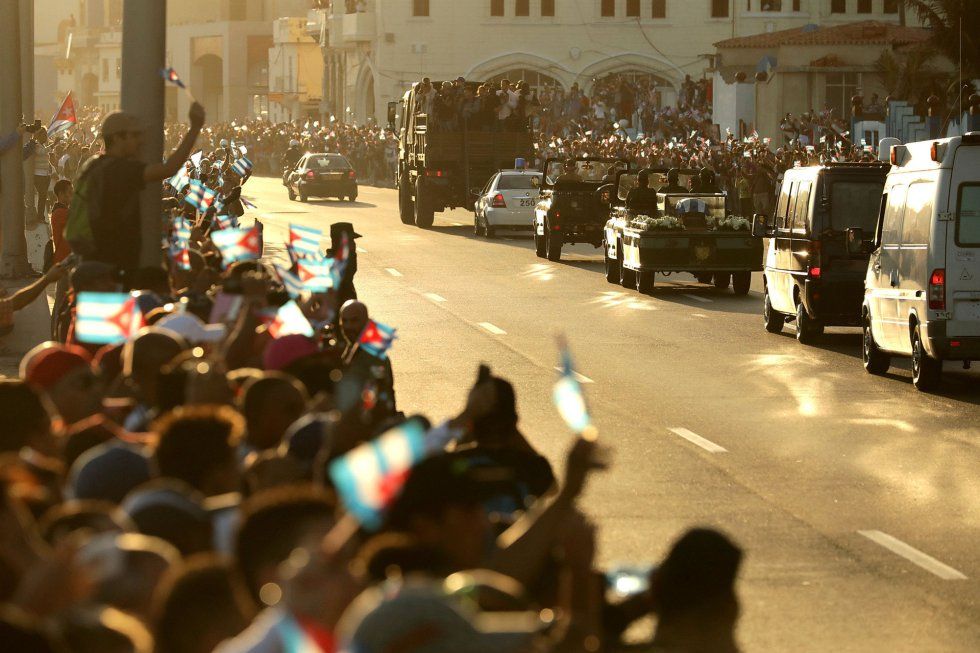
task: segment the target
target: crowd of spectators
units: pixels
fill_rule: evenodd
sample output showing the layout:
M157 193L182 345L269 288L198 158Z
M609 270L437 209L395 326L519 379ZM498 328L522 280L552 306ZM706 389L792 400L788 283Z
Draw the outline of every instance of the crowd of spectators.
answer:
M609 460L589 427L572 437L561 475L522 432L513 385L482 366L473 386L460 392L460 412L444 422L402 413L395 402L394 351L365 299L356 297L356 233L350 223L331 226L328 249L290 250L290 264L275 268L262 255L263 229L250 223L241 193L252 174L243 164L241 131L224 125L207 131L203 108L193 105L188 127L167 134L175 150L161 163L139 161L142 128L131 115L111 113L96 130L106 155L83 165L78 197L63 193L58 201L86 211L69 211L69 222L85 218L92 240L72 239L62 246L80 250L60 260L35 286L68 278L61 328L22 358L18 378L0 379L0 581L0 641L4 650L73 653L389 652L421 653L565 651L579 653L616 650L630 624L653 613L658 621L645 646L650 650L735 652L739 604L735 585L742 556L739 546L714 529L696 528L680 535L656 567L624 576L630 582L612 586L596 563L596 525L578 507L580 495ZM160 184L169 242L155 265L140 267L137 197L142 188ZM331 282L315 290L302 271L312 261L330 265ZM87 303L133 292L119 314L88 310ZM0 312L18 308L0 299Z

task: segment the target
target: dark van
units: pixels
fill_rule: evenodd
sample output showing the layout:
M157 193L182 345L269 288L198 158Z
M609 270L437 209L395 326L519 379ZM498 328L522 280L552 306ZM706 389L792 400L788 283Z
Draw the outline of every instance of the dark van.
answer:
M756 216L752 231L766 237L764 261L764 324L767 331L778 334L786 322L795 321L797 338L802 343L811 342L822 334L825 326L860 326L864 282L884 184L889 167L883 163L832 163L827 165L791 169L786 172L778 195L774 216ZM862 246L847 248L846 238L850 228L860 228L870 241Z

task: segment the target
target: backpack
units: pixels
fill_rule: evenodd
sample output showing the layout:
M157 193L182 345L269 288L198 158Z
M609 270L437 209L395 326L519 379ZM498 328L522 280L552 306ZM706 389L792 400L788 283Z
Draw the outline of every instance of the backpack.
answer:
M95 251L95 242L92 224L101 216L105 165L105 157L91 158L82 167L74 189L74 198L71 204L64 234L73 251L82 257L91 256Z

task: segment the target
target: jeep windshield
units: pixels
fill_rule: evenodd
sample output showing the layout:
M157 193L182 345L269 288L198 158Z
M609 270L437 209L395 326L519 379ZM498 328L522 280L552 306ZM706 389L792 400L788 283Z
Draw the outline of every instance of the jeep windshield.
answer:
M570 166L566 161L555 160L549 162L546 174L548 184L553 185L563 179L592 183L599 183L607 176L614 177L616 172L625 168L626 164L622 162L595 160L574 160Z

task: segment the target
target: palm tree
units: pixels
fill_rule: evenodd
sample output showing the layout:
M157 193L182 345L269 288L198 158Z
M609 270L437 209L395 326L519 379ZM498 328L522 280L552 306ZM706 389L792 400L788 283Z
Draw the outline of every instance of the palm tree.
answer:
M962 57L962 79L967 80L980 78L980 14L976 0L903 0L904 4L917 15L924 25L932 29L931 44L957 67Z
M933 57L932 46L910 49L898 57L889 50L885 50L876 62L877 72L889 96L907 101L916 106L918 111L924 110L927 98L933 94L944 95L950 83L950 78L929 62Z

